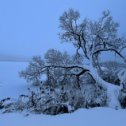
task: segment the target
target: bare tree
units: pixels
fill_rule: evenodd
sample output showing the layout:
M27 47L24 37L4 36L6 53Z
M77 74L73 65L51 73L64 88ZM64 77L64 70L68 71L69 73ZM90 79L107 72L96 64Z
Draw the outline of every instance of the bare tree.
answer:
M20 73L20 77L22 77L26 79L28 83L29 82L33 82L31 83L35 86L37 86L41 83L40 80L41 74L44 74L46 71L47 70L42 67L46 66L43 64L45 64L43 60L42 60L40 56L36 56L32 58L31 62L30 62L28 67L27 67L25 71L21 71Z
M118 99L119 93L121 89L121 86L117 86L113 83L109 83L102 79L100 75L98 73L99 66L99 62L98 58L101 53L106 51L107 52L109 51L114 52L118 55L126 62L126 61L125 57L121 54L122 48L123 50L126 46L126 40L124 37L120 37L118 34L118 23L114 22L111 16L109 11L105 11L102 13L102 17L97 21L92 21L88 19L83 20L80 24L80 22L79 17L80 19L80 15L78 11L74 11L73 9L69 9L68 11L63 13L63 14L60 18L60 27L62 30L61 34L60 32L60 37L61 39L66 41L67 42L71 42L75 47L77 51L77 54L82 53L84 56L84 61L82 66L81 64L81 67L82 71L76 76L80 76L86 72L88 72L96 82L96 84L102 87L107 90L107 99L108 97L107 103L109 107L116 107L120 108L121 107ZM79 65L78 68L80 67Z

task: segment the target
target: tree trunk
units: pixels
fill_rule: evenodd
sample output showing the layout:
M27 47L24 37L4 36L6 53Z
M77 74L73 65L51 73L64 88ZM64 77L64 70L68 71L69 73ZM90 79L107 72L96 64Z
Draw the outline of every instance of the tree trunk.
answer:
M116 87L115 87L112 85L111 85L107 87L107 105L112 108L118 109L121 108L120 102L119 101L119 97L120 89Z
M121 87L107 82L102 79L99 75L97 69L91 65L89 68L90 73L98 85L102 87L102 88L106 90L107 94L107 106L111 108L115 108L116 109L121 108L121 106L118 98L119 96L119 92L120 94Z

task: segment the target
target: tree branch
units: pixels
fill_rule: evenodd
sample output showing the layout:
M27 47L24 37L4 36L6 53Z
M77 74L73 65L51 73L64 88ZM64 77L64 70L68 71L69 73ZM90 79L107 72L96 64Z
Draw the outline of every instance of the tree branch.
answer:
M101 52L113 51L114 52L120 56L124 61L125 63L126 61L126 60L124 56L119 52L117 50L112 48L107 48L109 49L102 49L96 50L93 54L93 55L98 54Z

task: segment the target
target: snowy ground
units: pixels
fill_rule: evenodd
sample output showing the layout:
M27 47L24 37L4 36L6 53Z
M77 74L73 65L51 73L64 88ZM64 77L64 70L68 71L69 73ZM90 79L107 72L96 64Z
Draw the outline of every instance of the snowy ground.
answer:
M126 126L126 121L125 123L126 117L126 111L122 110L118 110L118 111L112 109L106 108L96 108L94 109L87 110L85 109L81 109L71 114L65 114L56 116L38 115L33 115L33 114L29 116L25 117L25 115L21 114L4 114L0 116L0 126Z
M75 112L70 114L66 114L55 116L41 115L31 114L28 116L25 115L27 114L26 112L22 113L16 113L4 114L0 114L0 126L126 126L126 121L125 123L126 117L126 110L116 110L108 108L96 108L92 109L81 109ZM11 97L15 98L19 96L18 95L26 92L29 85L27 85L25 81L21 78L19 78L18 72L25 68L27 65L27 63L19 62L0 62L0 99L7 97Z

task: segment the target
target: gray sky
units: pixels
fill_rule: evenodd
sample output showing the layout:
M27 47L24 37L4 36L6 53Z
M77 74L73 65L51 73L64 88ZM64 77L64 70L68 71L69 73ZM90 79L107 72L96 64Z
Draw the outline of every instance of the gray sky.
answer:
M125 14L126 10L126 0L61 0L8 0L0 0L0 59L4 59L6 57L13 58L18 57L22 58L27 57L31 57L34 55L42 55L50 48L54 48L62 50L66 50L72 53L74 50L70 44L61 44L58 35L57 35L60 30L58 27L59 25L59 17L64 11L70 9L68 8L73 8L79 11L80 11L82 19L83 18L87 17L94 20L100 17L102 11L108 9L111 11L111 15L113 16L114 20L120 23L120 28L119 32L124 35L126 35L125 26L126 28L126 18Z

